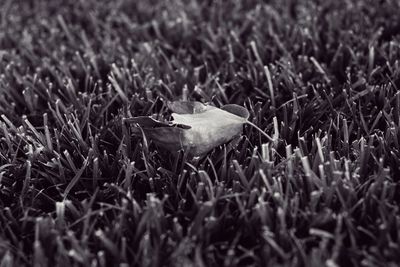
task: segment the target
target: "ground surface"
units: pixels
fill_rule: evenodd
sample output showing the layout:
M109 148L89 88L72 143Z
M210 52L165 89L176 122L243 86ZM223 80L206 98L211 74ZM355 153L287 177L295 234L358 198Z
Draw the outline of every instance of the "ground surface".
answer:
M290 266L397 266L400 261L400 178L400 62L400 22L398 1L335 1L252 0L232 1L147 1L1 0L0 5L0 248L1 266L127 266L243 266L247 265ZM133 116L165 113L164 100L198 100L220 106L232 102L248 107L251 121L277 140L270 142L254 128L245 127L243 136L226 146L219 147L201 159L175 158L140 139L131 137L130 130L121 120Z

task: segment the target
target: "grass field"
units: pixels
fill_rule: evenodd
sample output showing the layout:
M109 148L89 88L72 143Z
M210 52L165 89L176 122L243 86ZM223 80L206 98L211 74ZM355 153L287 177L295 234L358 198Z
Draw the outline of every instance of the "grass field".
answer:
M0 0L0 266L272 266L397 266L400 262L400 33L399 0L331 0L327 1L285 0L202 1L198 0L113 0ZM190 159L183 153L175 156L133 136L129 127L121 120L134 116L166 116L165 101L186 99L210 103L218 107L230 103L242 105L250 111L250 121L276 140L271 142L252 127L245 126L242 136L198 159Z

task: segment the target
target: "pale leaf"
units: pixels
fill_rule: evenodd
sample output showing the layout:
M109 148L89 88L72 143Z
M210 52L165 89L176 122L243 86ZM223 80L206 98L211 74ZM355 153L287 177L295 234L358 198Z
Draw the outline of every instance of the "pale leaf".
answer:
M163 122L155 120L149 117L138 117L126 119L127 122L132 123L137 127L141 127L147 138L151 139L156 144L170 151L175 152L182 149L189 152L193 156L201 155L208 152L214 148L223 144L231 140L242 133L243 126L247 121L249 114L245 108L237 105L227 105L221 108L203 104L199 102L172 102L167 104L172 112L172 116L173 120L169 122ZM133 133L139 133L134 128Z

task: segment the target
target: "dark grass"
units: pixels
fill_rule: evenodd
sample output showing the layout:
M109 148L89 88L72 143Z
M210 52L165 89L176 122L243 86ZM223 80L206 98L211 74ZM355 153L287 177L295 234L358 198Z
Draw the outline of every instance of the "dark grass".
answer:
M0 5L0 129L0 266L247 266L396 266L400 261L400 214L399 209L400 143L400 22L398 1L281 1L244 0L240 1L129 1L1 0ZM142 115L165 114L164 100L196 100L220 106L229 103L244 105L251 113L250 120L277 141L270 142L252 127L245 127L243 136L197 160L190 160L183 153L176 158L130 135L130 128L122 123L123 118Z

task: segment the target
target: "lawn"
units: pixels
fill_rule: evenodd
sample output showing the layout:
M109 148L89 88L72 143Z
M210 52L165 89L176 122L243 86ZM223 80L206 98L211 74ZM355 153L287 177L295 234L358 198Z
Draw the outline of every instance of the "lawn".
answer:
M235 1L165 0L0 0L0 267L23 266L284 266L398 266L400 262L400 2L396 0L239 0ZM166 102L183 100L198 101L219 107L228 104L238 104L250 111L249 121L261 130L245 125L242 135L202 156L193 158L188 153L163 150L149 139L134 135L132 125L124 123L125 119L137 116L170 117Z

